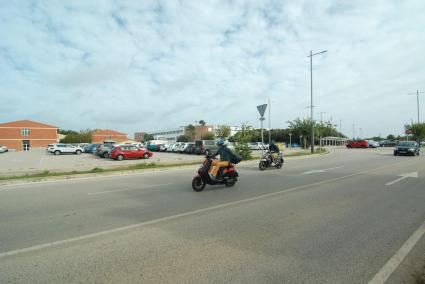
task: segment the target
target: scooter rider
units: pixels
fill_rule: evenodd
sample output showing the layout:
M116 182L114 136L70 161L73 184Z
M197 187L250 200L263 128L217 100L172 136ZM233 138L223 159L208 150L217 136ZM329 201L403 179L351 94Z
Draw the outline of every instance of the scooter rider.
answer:
M216 153L212 156L215 157L220 154L220 161L216 160L213 160L211 165L210 168L209 174L212 179L215 179L220 168L224 167L228 167L230 165L230 161L232 156L232 153L230 149L225 145L224 140L220 139L222 140L217 141L218 149L217 153Z
M272 161L273 164L276 161L277 157L280 152L280 149L278 147L275 143L276 142L272 140L269 146L269 150L271 155Z

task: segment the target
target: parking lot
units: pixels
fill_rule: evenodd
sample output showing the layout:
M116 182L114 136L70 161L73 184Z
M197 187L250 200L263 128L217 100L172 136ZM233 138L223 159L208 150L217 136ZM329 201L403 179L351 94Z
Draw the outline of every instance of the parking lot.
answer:
M31 149L31 151L25 152L9 152L0 155L0 176L6 176L30 174L46 171L53 172L57 172L78 171L91 170L95 168L101 168L106 169L144 163L153 163L162 165L195 162L201 162L205 158L201 155L193 155L164 152L154 152L154 156L149 159L138 159L118 161L109 159L103 159L91 154L85 154L77 155L73 154L61 155L56 156L48 152L44 149ZM286 149L285 154L309 150L302 150L298 149ZM261 151L253 151L253 156L258 157L261 155Z
M78 155L72 154L55 156L44 149L32 149L31 151L25 152L10 152L0 155L0 176L7 176L41 172L47 170L53 172L76 171L90 170L94 168L111 168L143 163L172 164L202 161L203 157L196 155L186 155L174 153L169 153L155 152L153 157L149 159L139 159L119 161L101 158L91 154L84 154Z

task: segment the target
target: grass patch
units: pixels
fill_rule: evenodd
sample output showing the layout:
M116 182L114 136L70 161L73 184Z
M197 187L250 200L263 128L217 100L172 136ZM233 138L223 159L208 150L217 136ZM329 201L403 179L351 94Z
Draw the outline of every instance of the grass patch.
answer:
M124 171L129 171L146 169L165 168L176 167L190 165L195 165L201 162L189 162L191 163L168 164L162 165L158 165L154 163L148 163L150 164L143 163L125 166L112 168L108 168L106 169L97 167L90 170L75 171L61 172L49 172L48 170L38 173L21 175L9 176L0 176L0 181L27 179L39 178L60 176L79 175L83 174L98 173L102 173Z

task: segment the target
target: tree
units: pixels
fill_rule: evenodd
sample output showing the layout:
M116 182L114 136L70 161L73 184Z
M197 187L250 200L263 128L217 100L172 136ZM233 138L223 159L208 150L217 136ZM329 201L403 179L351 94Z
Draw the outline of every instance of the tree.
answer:
M189 142L190 140L191 139L187 136L185 135L181 135L177 137L177 141L175 142Z
M215 137L213 133L209 132L202 134L202 139L205 140L214 140Z
M93 131L89 129L85 129L87 130L82 130L79 132L74 131L70 130L60 131L59 133L66 135L65 138L61 139L60 142L63 143L91 143Z
M393 141L395 138L395 136L391 134L390 133L387 137L387 140L389 140Z
M248 144L250 138L252 138L247 134L250 130L251 132L251 127L245 124L242 124L242 131L241 131L236 134L241 134L236 137L233 138L239 139L234 142L236 142L235 147L235 151L238 155L242 157L243 160L248 160L252 159L252 151Z
M217 136L220 138L225 139L230 136L231 130L230 126L224 125L222 125L218 127L217 132Z
M152 134L148 134L146 133L143 137L143 142L150 141L150 140L154 140L154 136Z
M192 141L195 139L196 132L196 128L192 124L188 124L190 125L186 126L185 131L185 136L189 137L189 140Z
M203 128L206 124L207 123L203 120L200 120L199 123Z
M407 124L406 123L405 128L406 130L410 130L414 136L414 139L420 141L424 140L425 138L425 123L412 123L411 125Z

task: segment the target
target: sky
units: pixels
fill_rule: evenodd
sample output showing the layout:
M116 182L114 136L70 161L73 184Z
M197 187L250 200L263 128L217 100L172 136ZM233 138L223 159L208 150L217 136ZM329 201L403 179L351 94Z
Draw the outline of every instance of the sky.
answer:
M136 131L152 131L174 128L203 120L210 124L224 124L235 126L247 123L259 128L260 122L256 106L271 101L271 128L287 127L287 121L310 116L310 49L315 53L327 49L327 53L313 56L313 73L314 119L331 120L348 137L402 134L405 124L417 119L416 96L407 94L420 90L425 91L425 16L425 0L331 1L320 0L304 1L199 1L195 0L165 1L18 1L0 0L0 114L0 122L29 119L59 126L64 129L108 128L128 133L131 138ZM420 110L425 118L425 93L421 97Z

